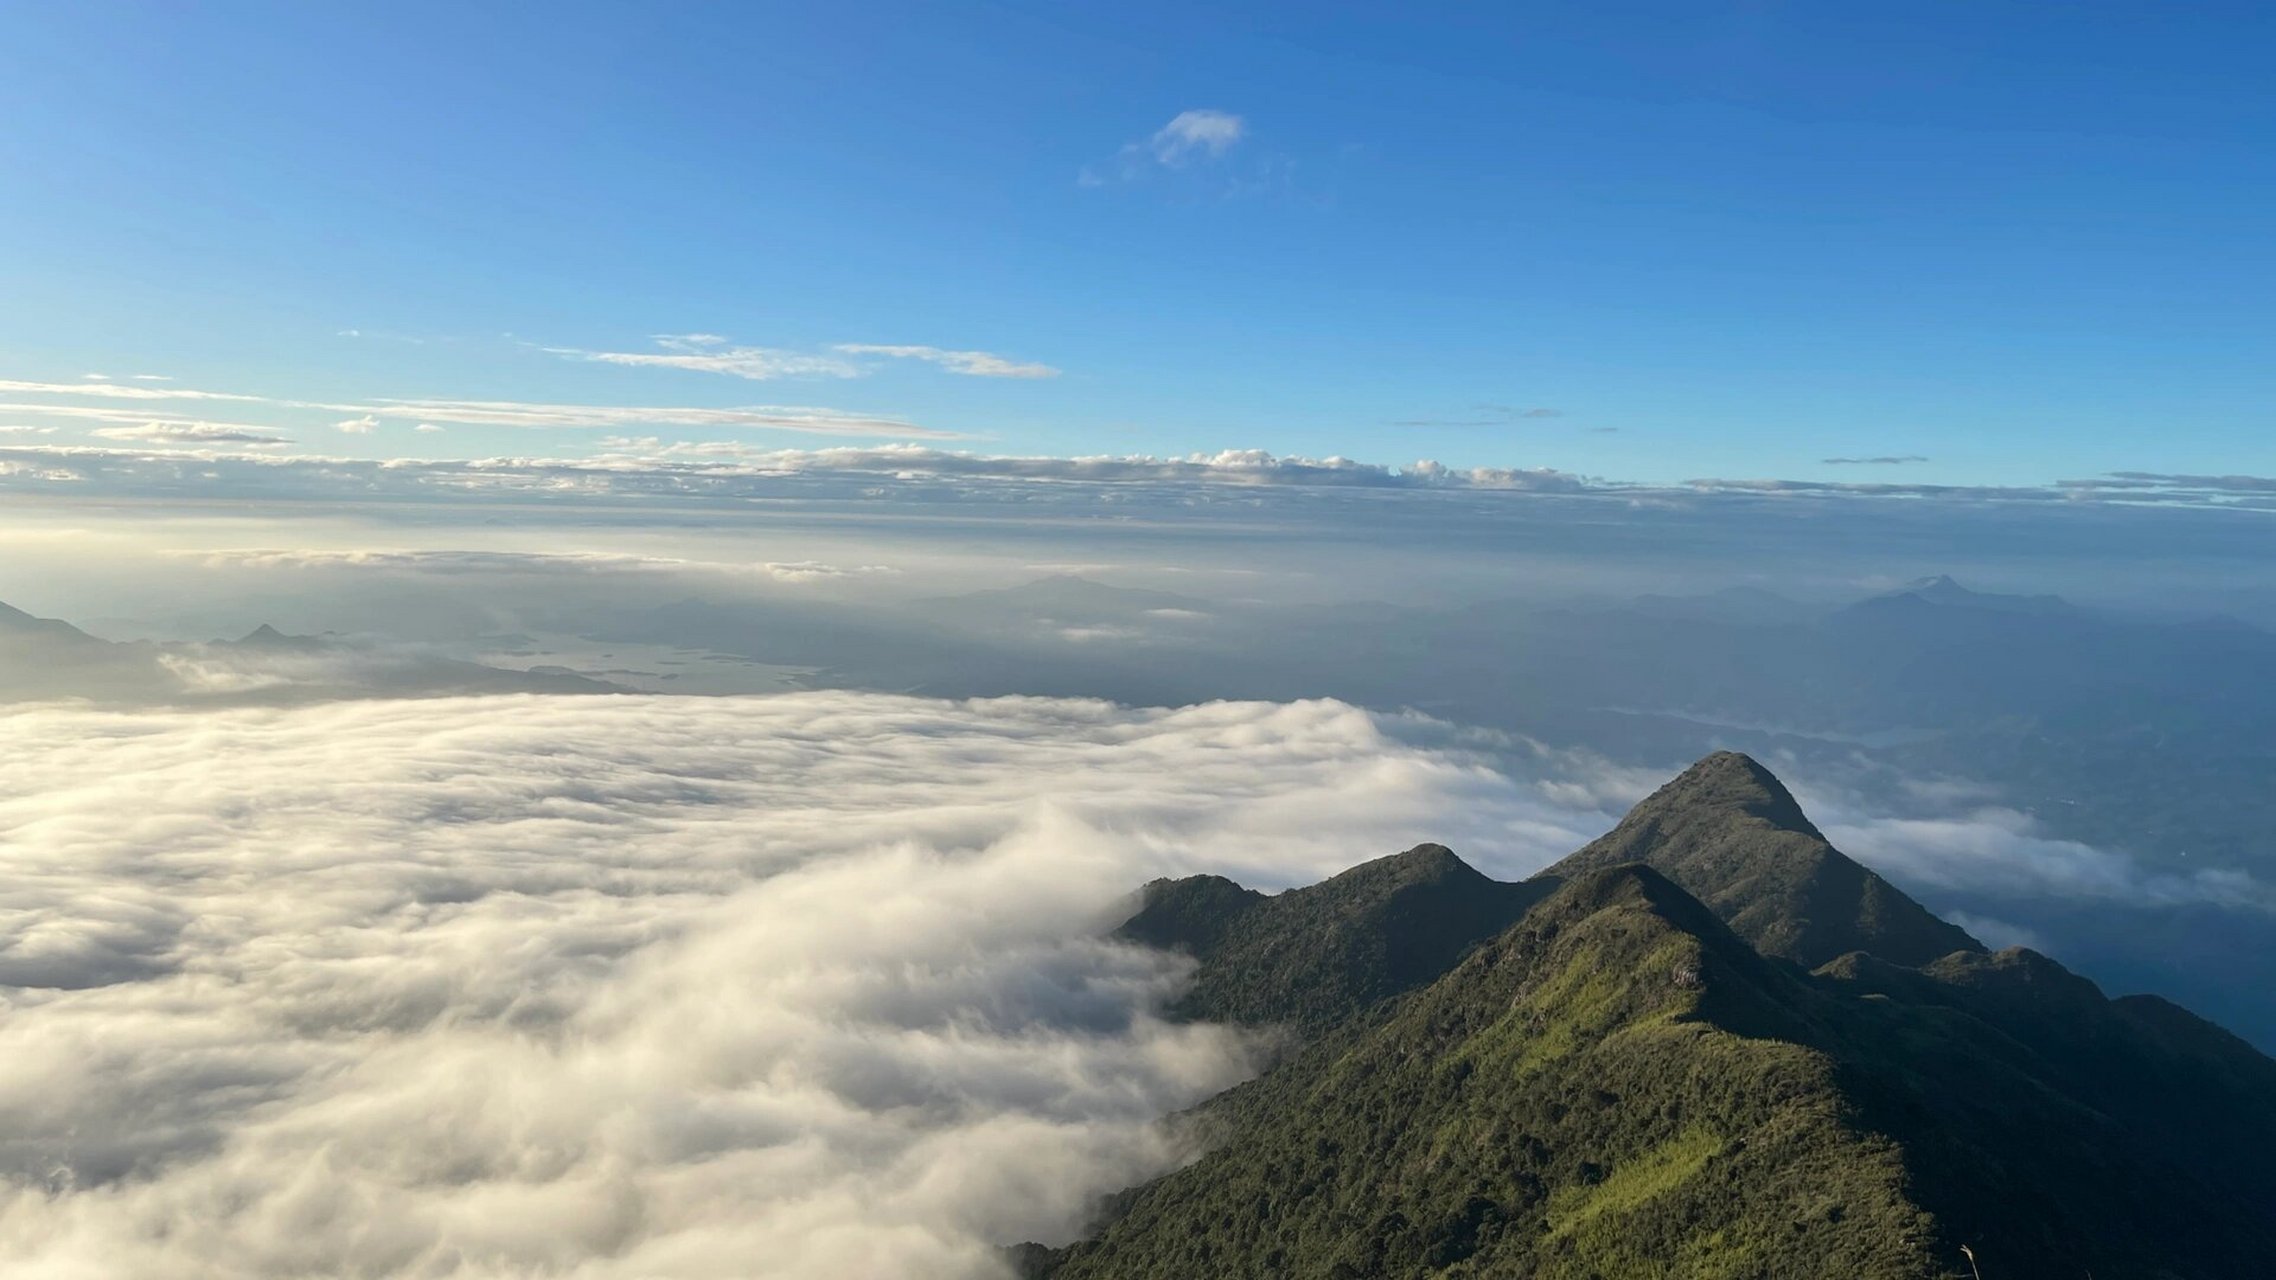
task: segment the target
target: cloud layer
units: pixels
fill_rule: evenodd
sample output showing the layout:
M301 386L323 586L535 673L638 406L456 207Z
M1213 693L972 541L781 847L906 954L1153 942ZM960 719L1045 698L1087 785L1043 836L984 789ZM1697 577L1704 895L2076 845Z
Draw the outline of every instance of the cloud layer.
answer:
M1145 876L1208 865L1285 883L1449 829L1511 849L1541 832L1565 843L1564 815L1457 755L1395 741L1369 716L1336 704L1230 704L1163 713L1037 699L968 704L820 693L760 700L499 698L194 715L23 711L0 746L0 829L11 867L0 909L0 1268L12 1275L946 1276L994 1274L992 1243L1075 1231L1095 1196L1167 1166L1181 1154L1155 1121L1249 1071L1251 1047L1229 1031L1164 1025L1147 1012L1179 979L1174 962L1096 940L1110 903Z

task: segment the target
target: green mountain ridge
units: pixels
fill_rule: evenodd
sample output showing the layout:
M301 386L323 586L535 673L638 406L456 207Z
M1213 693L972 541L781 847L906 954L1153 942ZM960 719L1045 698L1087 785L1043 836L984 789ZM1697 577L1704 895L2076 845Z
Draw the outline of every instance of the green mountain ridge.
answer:
M1202 1152L1190 1165L1116 1197L1092 1237L1058 1250L1022 1245L1017 1269L1050 1280L1164 1277L1861 1277L1932 1280L1971 1275L1966 1245L1989 1280L2039 1276L2203 1280L2261 1274L2276 1248L2276 1060L2155 996L2113 999L2050 959L2021 948L1992 953L1827 844L1780 783L1751 759L1719 752L1660 790L1606 836L1527 883L1500 884L1433 844L1270 898L1213 876L1151 884L1122 937L1190 952L1201 963L1177 1015L1286 1027L1295 1046L1271 1069L1184 1117Z
M1268 897L1213 875L1149 884L1140 909L1118 932L1127 940L1185 952L1204 961L1193 985L1170 1012L1188 1018L1251 1024L1286 1024L1301 1032L1318 1030L1445 974L1470 947L1515 923L1552 886L1496 882L1473 869L1442 845L1424 844L1397 855L1365 863L1315 885Z
M1710 906L1758 949L1814 968L1850 951L1863 950L1901 964L1923 965L1955 951L1983 951L1983 946L1962 930L1938 918L1878 875L1832 848L1777 777L1744 754L1725 751L1706 757L1638 805L1610 832L1541 873L1550 879L1634 861L1653 865Z

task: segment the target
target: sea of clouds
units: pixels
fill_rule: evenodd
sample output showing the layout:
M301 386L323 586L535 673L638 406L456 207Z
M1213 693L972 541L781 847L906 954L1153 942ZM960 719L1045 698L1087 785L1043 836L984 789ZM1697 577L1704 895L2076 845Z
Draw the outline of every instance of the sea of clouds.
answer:
M1103 941L1117 904L1148 877L1209 868L1268 885L1301 882L1432 837L1513 872L1541 864L1610 821L1589 795L1520 785L1461 748L1337 703L1221 704L1164 712L1069 700L936 701L843 692L738 699L506 697L197 713L49 707L10 712L0 743L0 1272L12 1277L371 1276L990 1276L998 1243L1076 1233L1098 1198L1185 1156L1158 1121L1254 1071L1260 1046L1229 1029L1166 1024L1152 1013L1182 978L1178 961Z
M1371 714L1338 702L1220 703L1170 710L1035 697L954 702L864 692L731 698L506 696L193 711L22 705L0 720L0 1274L12 1277L997 1277L1001 1243L1072 1238L1105 1195L1191 1156L1161 1119L1253 1073L1268 1046L1228 1028L1169 1024L1155 1014L1185 976L1183 961L1105 940L1135 887L1152 877L1212 870L1266 888L1305 882L1428 839L1448 843L1492 875L1521 877L1585 842L1664 777L1424 718ZM2005 887L2092 898L2153 888L2116 856L2044 839L1996 812L1932 823L1885 821L1806 793L1837 839L1943 906ZM2235 886L2179 881L2167 889L2197 896Z

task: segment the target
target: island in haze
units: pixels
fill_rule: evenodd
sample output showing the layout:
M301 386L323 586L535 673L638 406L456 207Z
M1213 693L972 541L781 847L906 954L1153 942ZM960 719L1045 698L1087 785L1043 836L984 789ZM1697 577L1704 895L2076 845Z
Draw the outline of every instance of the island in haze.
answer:
M1613 831L1525 882L1498 883L1430 843L1273 897L1210 875L1151 883L1119 936L1198 961L1176 1016L1281 1030L1288 1049L1271 1069L1182 1118L1199 1158L1112 1199L1089 1237L1061 1248L1018 1245L1010 1260L1028 1280L1218 1277L1869 1277L1875 1280L2065 1277L2214 1280L2262 1273L2276 1246L2276 1059L2158 996L2107 997L2092 983L2026 947L1991 951L1828 843L1780 782L1747 755L1717 752L1638 805Z

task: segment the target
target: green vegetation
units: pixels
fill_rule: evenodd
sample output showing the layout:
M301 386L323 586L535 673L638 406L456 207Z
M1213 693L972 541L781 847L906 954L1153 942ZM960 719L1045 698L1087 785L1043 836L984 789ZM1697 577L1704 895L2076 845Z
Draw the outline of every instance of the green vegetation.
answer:
M1210 875L1148 885L1141 908L1119 931L1123 938L1194 955L1204 961L1194 985L1173 1012L1194 1019L1252 1024L1275 1023L1310 1032L1345 1021L1387 999L1442 976L1472 945L1507 928L1550 886L1493 882L1440 845L1425 844L1398 855L1370 861L1316 885L1269 897Z
M1720 752L1708 756L1636 807L1614 830L1547 870L1546 879L1632 862L1651 864L1704 902L1760 951L1814 967L1860 949L1901 964L1922 965L1956 951L1984 949L1961 929L1942 921L1877 875L1830 846L1775 776L1744 754Z
M1498 886L1434 845L1363 866L1316 887L1268 898L1213 878L1153 885L1126 935L1193 951L1202 961L1186 1014L1293 1027L1298 1047L1276 1067L1191 1116L1206 1149L1193 1164L1118 1197L1091 1238L1058 1251L1023 1246L1020 1274L1062 1280L1270 1276L1714 1280L1938 1280L1970 1274L1959 1246L1972 1246L1989 1280L2037 1276L2206 1280L2263 1273L2276 1237L2276 1062L2162 1000L2107 1000L2092 984L2025 950L1990 954L1827 846L1774 779L1744 757L1717 756L1645 803L1613 836L1642 860L1598 866L1603 841L1531 884ZM1791 961L1848 942L1813 973Z

